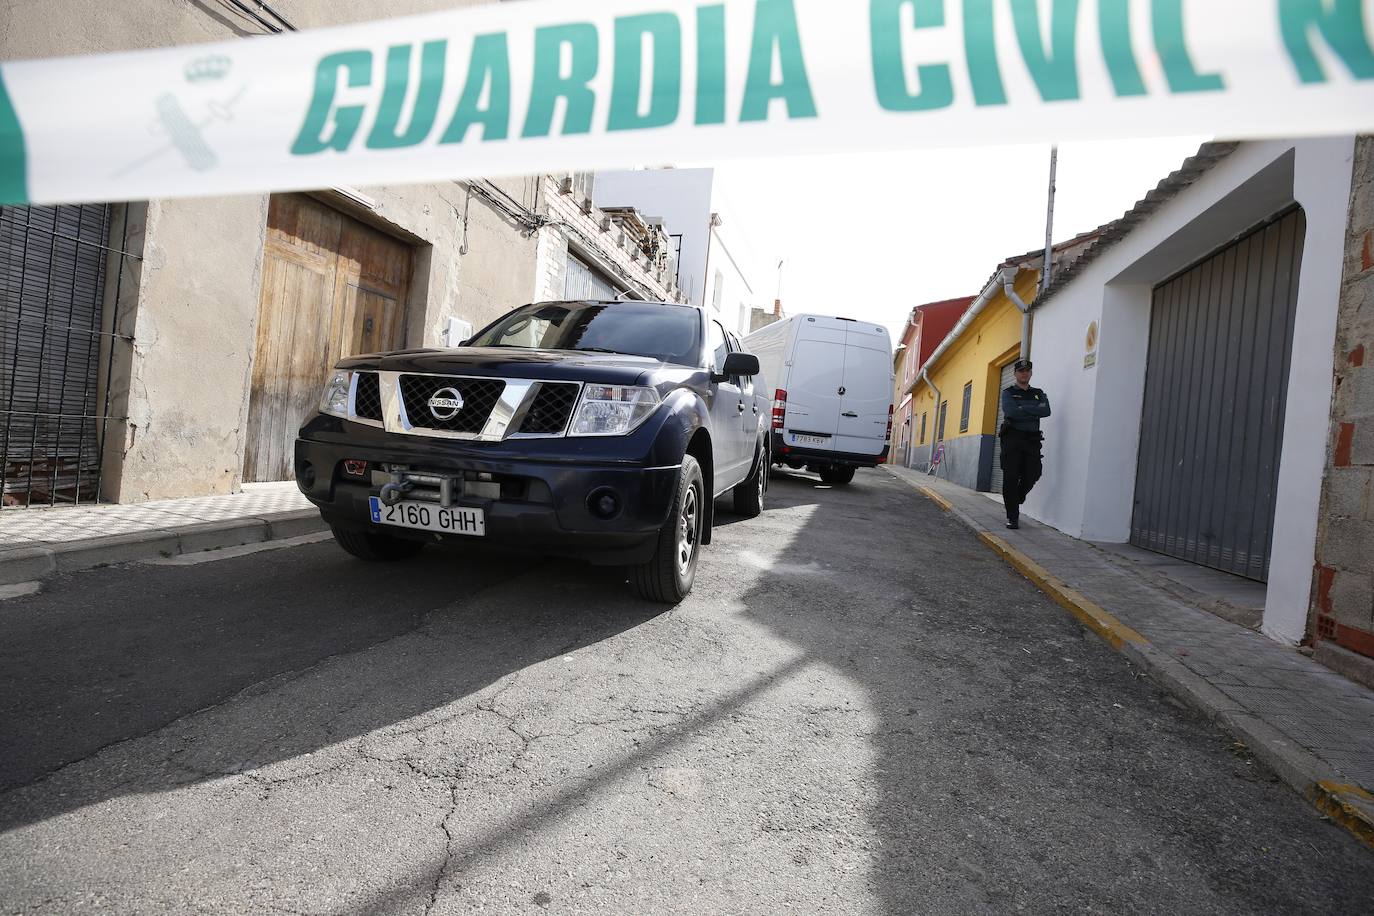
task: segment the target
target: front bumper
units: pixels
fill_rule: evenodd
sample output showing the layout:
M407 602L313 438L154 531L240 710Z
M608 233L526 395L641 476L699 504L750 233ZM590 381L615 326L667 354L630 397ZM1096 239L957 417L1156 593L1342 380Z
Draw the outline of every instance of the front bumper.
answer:
M649 560L676 493L679 467L644 467L620 461L565 460L548 454L493 454L488 446L395 437L366 432L353 442L331 432L311 436L309 424L295 443L295 473L298 486L329 524L346 529L382 531L389 535L428 542L483 544L506 549L579 558L601 565L630 565ZM389 466L445 475L491 475L483 491L499 486L500 497L464 494L456 497L453 505L483 509L487 535L477 538L372 524L369 499L380 494L380 487L370 479L371 469ZM588 504L589 494L604 489L615 491L621 505L617 514L607 520L595 516ZM344 460L367 461L370 475L360 479L344 474Z

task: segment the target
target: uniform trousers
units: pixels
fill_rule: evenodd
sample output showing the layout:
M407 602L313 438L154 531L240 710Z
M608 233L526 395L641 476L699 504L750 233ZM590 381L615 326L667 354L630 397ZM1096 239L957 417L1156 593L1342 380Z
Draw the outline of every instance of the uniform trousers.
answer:
M1019 522L1019 508L1042 475L1042 434L1025 432L1012 429L1002 436L1000 462L1003 473L1003 493L1008 522Z

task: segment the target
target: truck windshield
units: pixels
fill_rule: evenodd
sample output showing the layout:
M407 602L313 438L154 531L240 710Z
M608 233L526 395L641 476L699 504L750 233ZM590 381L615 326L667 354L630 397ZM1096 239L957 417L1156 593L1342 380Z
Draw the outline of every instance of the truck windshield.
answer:
M700 354L700 318L694 307L648 303L598 303L568 302L525 306L510 313L480 332L467 345L475 347L511 347L617 353L651 358L659 361L697 367Z

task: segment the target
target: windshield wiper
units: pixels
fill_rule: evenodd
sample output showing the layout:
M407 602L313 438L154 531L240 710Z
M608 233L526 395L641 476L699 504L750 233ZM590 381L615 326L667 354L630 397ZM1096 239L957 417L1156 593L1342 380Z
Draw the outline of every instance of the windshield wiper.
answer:
M568 348L573 352L588 352L603 353L617 355L635 355L609 349L590 347L577 347L575 348Z

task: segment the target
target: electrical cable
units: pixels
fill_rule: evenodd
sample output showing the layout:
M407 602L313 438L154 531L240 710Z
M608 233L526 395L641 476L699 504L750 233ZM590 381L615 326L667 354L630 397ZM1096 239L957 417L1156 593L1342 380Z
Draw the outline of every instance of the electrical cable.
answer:
M250 18L256 22L271 33L276 34L282 33L283 29L272 24L253 11L240 0L224 0L238 10L244 15Z

